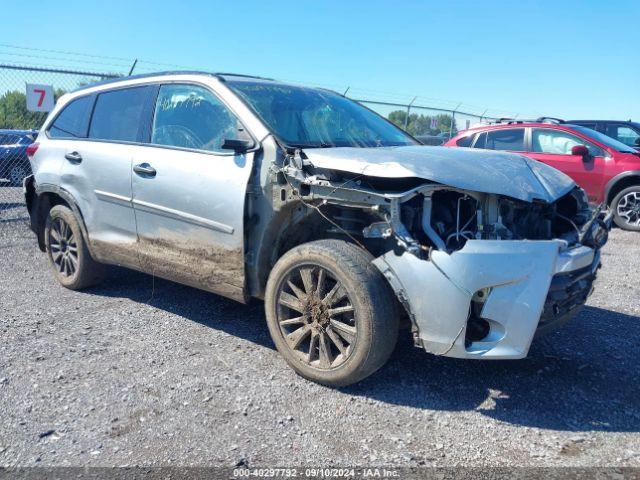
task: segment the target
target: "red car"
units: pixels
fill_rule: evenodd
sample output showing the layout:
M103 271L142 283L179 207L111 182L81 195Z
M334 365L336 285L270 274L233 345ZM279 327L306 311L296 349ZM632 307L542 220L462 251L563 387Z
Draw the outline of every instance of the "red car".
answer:
M508 120L463 131L443 145L449 147L464 147L500 150L520 153L558 169L571 177L587 192L590 202L595 203L606 202L612 209L616 225L626 230L640 231L640 153L627 145L596 131L582 126L556 122L552 119L541 118L535 121L520 121Z

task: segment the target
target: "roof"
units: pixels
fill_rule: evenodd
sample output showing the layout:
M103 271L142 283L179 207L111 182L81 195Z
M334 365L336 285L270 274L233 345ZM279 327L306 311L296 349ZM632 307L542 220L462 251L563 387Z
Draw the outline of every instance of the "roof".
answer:
M165 71L118 77L105 80L85 85L72 91L77 92L97 86L107 85L134 79L140 79L167 76L176 75L199 75L215 77L223 81L229 79L228 77L239 79L249 79L267 81L276 81L269 78L233 73L221 73L201 71L188 71Z

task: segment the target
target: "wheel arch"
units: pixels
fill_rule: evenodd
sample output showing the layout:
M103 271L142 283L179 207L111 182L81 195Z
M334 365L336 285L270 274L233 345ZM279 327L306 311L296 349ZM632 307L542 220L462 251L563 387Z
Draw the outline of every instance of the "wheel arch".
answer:
M36 185L34 180L33 182L26 181L25 186L27 190L27 203L31 220L31 228L36 233L40 250L45 251L44 230L47 216L52 207L56 205L63 205L69 208L73 212L77 219L80 227L82 236L91 256L94 257L89 248L88 235L83 215L72 194L57 185L50 184Z
M328 230L331 225L317 210L307 207L301 202L292 202L285 205L281 210L274 212L274 216L269 219L268 226L263 232L261 240L255 247L255 262L250 283L250 295L260 298L263 297L269 275L273 266L286 252L299 245L316 240L335 238Z
M605 186L605 200L608 206L618 193L624 189L634 185L640 185L640 170L634 170L621 173L612 178Z

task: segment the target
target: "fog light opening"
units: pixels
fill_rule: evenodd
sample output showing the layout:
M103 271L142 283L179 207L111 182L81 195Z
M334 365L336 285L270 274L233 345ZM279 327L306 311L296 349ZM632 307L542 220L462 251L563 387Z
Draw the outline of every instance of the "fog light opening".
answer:
M467 323L465 335L465 348L468 348L474 342L481 341L488 337L491 329L489 322L487 320L473 316L468 319Z

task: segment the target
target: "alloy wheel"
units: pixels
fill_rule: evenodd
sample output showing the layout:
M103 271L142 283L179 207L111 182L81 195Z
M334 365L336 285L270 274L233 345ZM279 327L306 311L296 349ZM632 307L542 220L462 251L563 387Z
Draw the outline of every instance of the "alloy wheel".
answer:
M355 318L355 309L344 286L329 270L319 266L306 265L293 268L284 279L278 293L277 317L281 332L288 346L301 361L315 368L326 370L334 369L345 363L352 353L357 337L357 328Z
M632 191L623 196L619 201L617 205L617 215L621 218L630 226L640 226L640 192Z
M78 269L78 248L76 240L71 227L62 218L55 218L51 224L49 245L53 262L57 270L62 276L69 277L73 276Z

